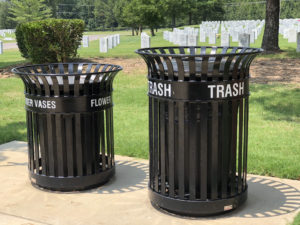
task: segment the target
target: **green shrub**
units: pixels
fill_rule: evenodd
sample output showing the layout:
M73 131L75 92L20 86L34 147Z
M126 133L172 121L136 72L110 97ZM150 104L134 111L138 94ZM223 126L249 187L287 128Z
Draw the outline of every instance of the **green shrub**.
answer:
M18 24L16 28L16 29L15 33L18 47L21 53L22 57L27 58L29 58L27 49L24 42L24 36L22 30L22 28L23 24Z
M48 19L37 21L24 23L17 26L16 32L17 42L20 50L23 57L28 58L34 63L61 62L66 62L67 60L76 56L78 47L81 41L84 29L84 21L76 19L69 20L65 19Z

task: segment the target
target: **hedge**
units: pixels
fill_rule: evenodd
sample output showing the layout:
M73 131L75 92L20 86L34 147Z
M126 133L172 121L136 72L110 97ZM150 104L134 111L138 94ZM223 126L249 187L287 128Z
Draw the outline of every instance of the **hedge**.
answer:
M19 24L16 29L16 35L17 43L23 57L30 59L34 63L64 62L65 62L77 55L77 50L81 42L82 37L85 25L83 20L75 19L47 19L43 20Z

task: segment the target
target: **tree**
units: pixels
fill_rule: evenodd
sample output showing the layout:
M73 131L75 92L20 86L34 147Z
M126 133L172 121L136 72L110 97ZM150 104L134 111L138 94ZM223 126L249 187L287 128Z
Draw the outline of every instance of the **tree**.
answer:
M125 25L131 27L132 29L132 35L134 35L134 31L136 31L137 36L138 34L138 30L140 30L142 29L142 25L139 10L138 12L139 0L127 0L127 4L125 4L122 14L123 20Z
M116 0L96 0L95 3L94 14L97 21L99 25L103 26L103 28L107 27L113 28L118 26L118 23L115 15L115 11L114 9L116 4Z
M265 17L265 7L264 9L265 2L263 1L243 0L235 0L235 1L227 3L223 3L225 12L224 15L227 21L228 20L251 20L264 19Z
M50 7L51 11L51 17L56 18L57 18L57 12L58 4L59 0L45 0L46 5Z
M152 37L153 36L155 36L154 29L155 28L157 28L163 23L164 19L164 12L163 5L160 0L141 0L137 1L139 2L137 10L139 13L140 24L144 26L148 26L150 28Z
M211 20L223 20L224 18L224 13L223 4L221 0L204 0L206 1L201 1L197 2L197 16L199 19L200 17L202 21Z
M180 17L182 13L184 13L185 10L182 10L186 8L182 8L187 5L185 1L186 0L164 0L162 2L166 11L165 12L166 16L170 17L172 20L172 28L176 27L176 18Z
M198 10L197 7L197 3L200 1L194 0L187 0L186 8L186 12L187 12L189 18L188 19L188 24L191 25L192 25L192 23L193 15L197 14Z
M11 6L10 10L11 14L11 19L16 22L19 23L27 22L49 18L51 15L51 11L48 7L44 2L44 0L11 0L12 5Z
M266 10L265 27L262 44L261 48L262 47L265 51L266 52L273 52L280 51L279 44L278 44L279 24L280 4L280 0L267 0L266 5Z
M10 3L8 2L0 2L0 29L5 29L14 28L16 25L16 23L10 19L9 9L10 7Z
M77 14L80 19L84 20L86 26L84 27L88 29L88 30L92 30L96 28L97 26L95 17L94 12L95 5L94 2L96 1L92 0L77 0L77 6L78 10Z
M77 6L77 0L58 0L57 5L57 18L64 19L75 19L79 18L79 10Z

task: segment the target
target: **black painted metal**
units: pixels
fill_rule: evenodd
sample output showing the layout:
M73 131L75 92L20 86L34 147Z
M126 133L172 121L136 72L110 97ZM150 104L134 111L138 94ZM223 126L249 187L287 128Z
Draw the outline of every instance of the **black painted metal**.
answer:
M149 193L150 199L153 205L174 213L192 216L200 216L216 214L235 209L247 199L247 152L248 130L249 67L251 62L263 49L232 47L202 47L168 47L140 49L136 51L145 61L148 66L149 124L150 172Z
M32 183L47 189L62 191L71 191L91 188L107 182L114 174L115 169L113 137L113 120L112 85L114 77L122 68L116 65L85 63L62 63L58 64L37 65L20 67L11 70L23 80L25 87L25 103L27 122L29 170L30 178Z

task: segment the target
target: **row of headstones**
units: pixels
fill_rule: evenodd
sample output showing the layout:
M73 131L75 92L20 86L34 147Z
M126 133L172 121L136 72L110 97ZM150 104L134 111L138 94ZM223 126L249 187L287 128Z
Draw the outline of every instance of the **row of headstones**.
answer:
M300 32L300 21L296 19L280 19L279 24L279 33L284 36L282 37L289 40L287 41L290 43L295 43L297 40L297 33Z
M164 31L164 39L173 43L174 44L181 46L197 46L198 40L198 35L194 34L189 34L183 33L176 31L177 32ZM238 37L239 46L244 47L249 47L251 42L251 38L250 34L244 33L240 33L239 32ZM222 33L221 36L221 45L224 46L230 46L230 35L227 33ZM209 37L208 35L209 40L209 44L216 44L216 39L217 33L213 32L209 32ZM200 42L206 42L206 38L207 37L203 38L204 34L201 39L200 37ZM200 32L200 36L201 38L201 34Z
M179 29L175 28L174 27L173 32L169 31L164 31L163 34L163 38L168 41L171 42L176 45L185 46L196 46L198 41L199 33L199 29L188 27L184 28L186 29Z
M101 37L99 40L100 52L104 52L104 53L108 52L108 50L113 48L120 44L120 35L118 34L114 34L116 35L105 36L107 37ZM82 47L89 47L89 36L85 35L84 35L82 39Z
M107 37L102 37L99 39L100 51L102 53L107 53L109 49L111 49L115 47L120 44L120 35L118 34L114 34L116 35L105 36Z
M216 36L219 36L219 26L221 26L221 46L230 46L230 36L233 42L240 42L240 36L247 36L243 34L249 34L250 38L250 43L254 43L255 41L261 33L264 25L264 21L256 20L257 21L251 20L246 20L242 21L227 21L217 22L219 21L213 22L203 22L200 26L200 42L206 42L207 37L209 44L216 44Z
M7 36L5 35L8 34L13 34L15 31L15 29L1 29L0 31L0 35L3 37Z

